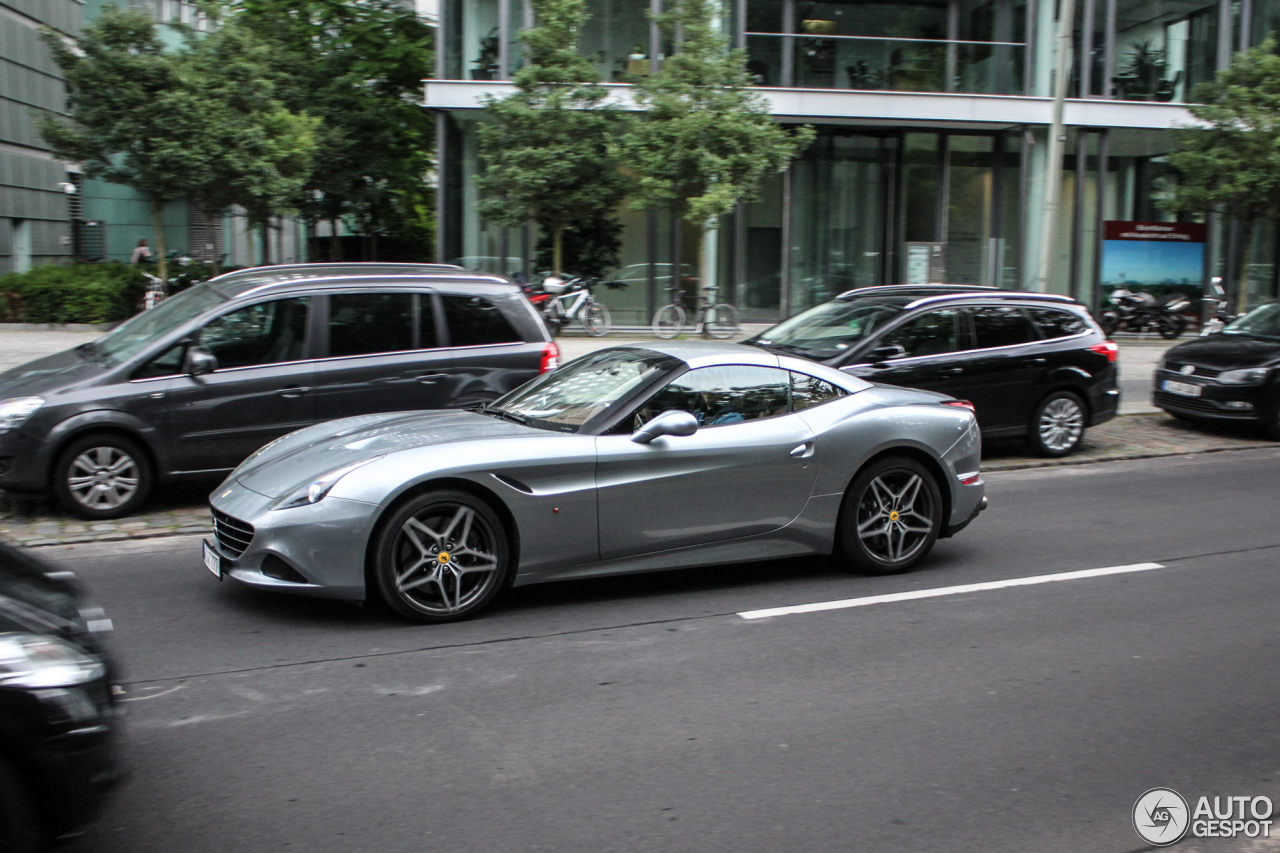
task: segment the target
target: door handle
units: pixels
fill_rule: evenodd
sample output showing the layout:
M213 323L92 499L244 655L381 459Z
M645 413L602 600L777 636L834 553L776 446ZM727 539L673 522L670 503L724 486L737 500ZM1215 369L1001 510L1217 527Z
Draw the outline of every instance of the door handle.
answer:
M1029 366L1044 366L1048 361L1044 358L1030 358L1024 360L1023 364Z
M309 392L312 388L308 387L294 386L290 386L278 392L281 397L290 398L290 399L299 397Z
M806 458L812 455L813 447L813 442L807 441L792 449L789 453L792 458Z
M944 369L939 371L937 375L944 376L956 376L963 373L965 369L958 367Z

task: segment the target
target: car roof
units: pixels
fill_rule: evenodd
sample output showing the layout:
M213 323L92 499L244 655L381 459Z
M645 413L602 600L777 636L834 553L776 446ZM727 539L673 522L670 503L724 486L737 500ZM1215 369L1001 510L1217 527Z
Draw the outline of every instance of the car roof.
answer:
M905 307L909 309L927 303L979 298L984 299L998 298L1003 299L1042 301L1073 305L1082 305L1079 301L1065 295L1022 291L1013 291L982 285L958 285L928 284L924 285L892 285L858 288L839 294L831 301L845 301L855 298L880 297L887 298L891 297L913 299Z
M437 287L478 286L485 292L500 290L519 291L519 286L498 275L443 270L434 274L418 273L346 274L314 277L310 276L258 279L244 279L225 288L216 284L217 290L232 299L265 293L292 291L304 288L309 290L326 289L334 290L354 287L361 288L387 288L433 286Z
M907 296L926 293L933 294L943 294L967 292L990 292L1000 290L992 286L982 285L951 285L935 283L933 284L905 284L872 286L857 288L839 294L835 299L846 299L858 297L877 296Z
M247 291L269 283L344 276L366 276L370 275L391 276L447 272L460 273L464 276L472 275L460 267L447 264L428 264L361 262L357 263L323 263L272 265L232 271L209 280L209 284L228 297L235 297Z

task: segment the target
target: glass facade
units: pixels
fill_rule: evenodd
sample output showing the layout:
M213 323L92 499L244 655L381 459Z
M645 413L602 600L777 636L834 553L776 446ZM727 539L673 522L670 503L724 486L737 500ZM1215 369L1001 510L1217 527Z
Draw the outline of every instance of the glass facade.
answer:
M707 257L722 298L735 304L749 323L786 317L850 288L906 281L909 244L939 245L947 282L1034 288L1048 141L1045 126L1019 123L1022 101L1009 100L1009 123L959 126L940 119L903 126L850 115L813 120L817 139L785 172L766 179L756 200L738 207L708 239ZM1050 95L1056 3L1040 0L723 0L721 21L726 34L747 50L749 71L759 87L996 95ZM1234 51L1280 29L1280 0L1078 0L1069 97L1160 103L1185 103L1197 84L1212 79ZM1107 221L1170 221L1160 204L1176 178L1163 158L1174 142L1167 131L1121 127L1070 128L1067 132L1057 226L1049 238L1055 268L1048 288L1099 305L1103 227ZM691 305L702 283L696 242L688 226L663 211L634 211L624 202L617 214L624 227L618 267L599 294L619 325L646 326L654 311L678 290ZM494 272L534 277L539 271L536 229L502 229L487 223L475 213L475 111L459 110L442 117L441 258ZM486 81L506 79L524 62L517 34L532 15L525 0L443 0L440 72L447 79ZM589 17L579 44L606 83L626 83L656 71L674 48L650 21L663 0L588 0ZM1237 224L1212 219L1206 273L1246 282L1253 301L1277 293L1276 224L1264 223L1247 235Z

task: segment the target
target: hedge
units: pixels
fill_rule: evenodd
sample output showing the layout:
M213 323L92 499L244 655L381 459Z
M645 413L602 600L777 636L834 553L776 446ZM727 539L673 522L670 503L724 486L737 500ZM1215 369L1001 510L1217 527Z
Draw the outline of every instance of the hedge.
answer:
M43 265L26 272L0 276L0 322L15 323L103 323L124 320L135 313L144 295L147 281L140 270L121 263L100 264Z

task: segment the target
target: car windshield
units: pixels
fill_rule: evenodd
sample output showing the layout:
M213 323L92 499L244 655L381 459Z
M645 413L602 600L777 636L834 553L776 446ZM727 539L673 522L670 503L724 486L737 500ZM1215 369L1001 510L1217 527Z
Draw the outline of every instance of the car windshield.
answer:
M532 426L563 432L578 432L583 424L656 375L680 364L679 359L645 349L609 349L579 358L554 372L543 375L501 398L486 408L491 412L513 416Z
M1223 330L1223 334L1236 334L1280 340L1280 303L1268 303L1256 308L1227 325Z
M113 365L126 361L146 348L160 336L164 335L214 306L225 301L226 297L205 284L198 284L164 301L152 310L142 312L102 337L93 342L91 351L104 362Z
M785 350L810 358L831 358L843 352L879 328L902 311L917 296L904 297L869 297L831 301L814 307L777 325L751 341L755 344Z

